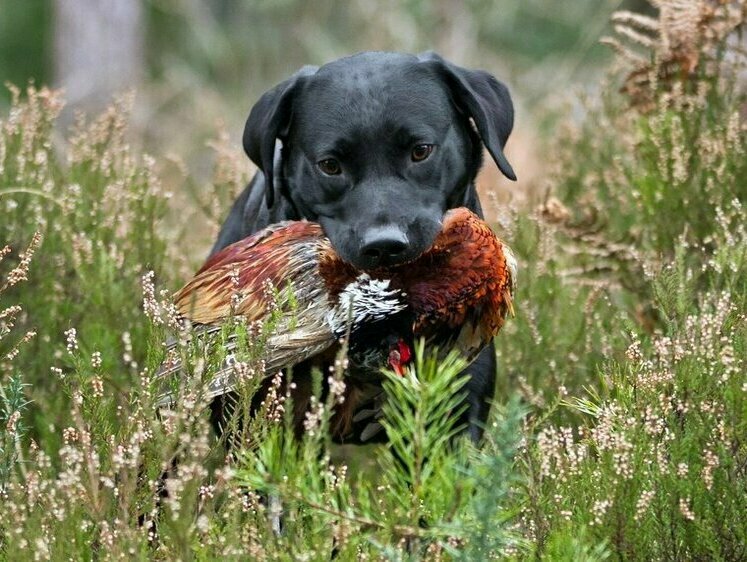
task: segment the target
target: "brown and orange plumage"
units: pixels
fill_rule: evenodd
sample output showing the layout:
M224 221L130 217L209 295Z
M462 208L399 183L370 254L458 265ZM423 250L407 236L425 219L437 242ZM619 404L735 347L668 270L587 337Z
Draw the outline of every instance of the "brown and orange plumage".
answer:
M482 220L464 207L445 213L442 229L431 248L412 263L363 273L339 259L318 224L303 221L279 223L230 246L210 258L190 281L175 296L175 304L183 317L197 325L218 326L232 316L241 316L250 321L261 321L267 317L272 303L267 290L268 284L281 289L290 284L296 304L292 319L281 323L266 343L265 355L266 375L319 357L322 364L339 349L339 338L350 332L348 396L370 395L370 390L356 393L356 386L380 385L380 369L385 367L402 368L392 360L407 355L415 340L420 338L446 352L456 347L470 362L500 330L507 314L513 312L512 300L516 276L516 264L511 252ZM232 391L235 383L225 367L220 384L210 385L208 398ZM179 372L182 366L172 365L162 370L163 376ZM165 395L161 403L169 403L173 397Z
M276 224L250 237L229 246L207 260L191 281L175 294L174 301L181 314L196 324L216 324L232 315L240 315L250 321L263 319L268 305L266 291L267 282L279 287L290 281L305 288L322 290L322 284L305 285L310 275L316 281L315 260L332 252L329 242L324 236L318 224L302 221Z
M464 207L446 212L442 229L431 248L411 265L403 267L392 276L392 285L406 292L408 303L415 313L413 331L416 335L446 342L453 341L458 349L470 360L496 335L503 325L507 313L513 314L513 293L516 277L516 264L511 250L498 239L487 224Z

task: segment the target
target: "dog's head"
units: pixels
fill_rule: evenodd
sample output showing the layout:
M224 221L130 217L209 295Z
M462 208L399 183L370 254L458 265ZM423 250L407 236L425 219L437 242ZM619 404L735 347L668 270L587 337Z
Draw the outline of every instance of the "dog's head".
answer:
M287 199L299 217L319 222L342 258L363 269L409 262L428 248L440 229L440 220L447 209L465 205L479 212L473 181L480 167L483 143L502 172L512 180L516 177L502 150L513 126L513 107L507 88L486 72L465 69L449 63L434 54L415 56L389 53L362 53L318 67L307 67L262 96L252 110L246 124L243 141L247 154L265 173L267 203L271 207L279 196ZM276 139L282 142L282 156L277 162L275 156Z

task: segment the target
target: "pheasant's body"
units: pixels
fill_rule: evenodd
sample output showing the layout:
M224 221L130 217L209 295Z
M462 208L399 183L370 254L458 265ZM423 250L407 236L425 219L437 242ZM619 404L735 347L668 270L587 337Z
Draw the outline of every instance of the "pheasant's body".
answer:
M349 333L349 363L344 411L338 412L337 438L344 439L350 431L356 407L380 392L380 370L388 366L399 369L406 363L414 341L421 338L445 351L457 348L470 362L501 328L507 313L512 312L512 297L515 280L515 262L510 251L478 217L463 207L446 213L442 229L430 250L409 264L364 273L339 259L318 224L303 221L280 223L232 245L210 258L187 285L174 296L179 313L194 324L216 327L232 316L240 316L251 322L265 320L274 304L270 286L280 290L290 286L294 303L293 312L283 316L264 347L266 375L294 366L294 380L299 388L299 369L328 366L339 349L339 339ZM209 389L209 399L232 391L236 384L227 365L225 371ZM180 364L162 370L164 376L181 371ZM303 408L308 396L294 401ZM161 402L168 403L173 399L169 394Z

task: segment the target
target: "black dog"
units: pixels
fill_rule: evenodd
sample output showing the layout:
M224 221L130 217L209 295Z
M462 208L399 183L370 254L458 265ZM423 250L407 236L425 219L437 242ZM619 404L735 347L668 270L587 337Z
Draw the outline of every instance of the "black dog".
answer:
M482 162L483 144L505 176L517 179L502 150L513 127L513 106L507 89L490 74L458 67L431 53L419 56L376 52L347 57L319 67L306 67L262 96L251 111L244 130L243 143L247 155L261 169L233 205L212 252L279 221L304 219L319 222L341 258L363 269L406 262L428 249L440 228L440 220L447 209L464 206L482 216L474 181ZM469 368L467 421L472 439L479 439L494 390L496 368L495 351L491 344Z

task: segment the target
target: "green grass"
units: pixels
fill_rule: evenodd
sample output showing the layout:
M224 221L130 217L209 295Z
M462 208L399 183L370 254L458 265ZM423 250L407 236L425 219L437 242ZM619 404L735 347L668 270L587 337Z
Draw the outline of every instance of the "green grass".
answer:
M735 560L747 558L747 468L747 231L744 220L747 195L747 132L737 113L744 100L719 76L701 76L676 94L655 91L655 105L648 113L630 109L620 95L609 91L573 134L564 133L552 198L540 211L516 210L502 233L521 259L515 317L498 337L499 383L484 442L479 448L456 436L452 420L461 386L459 358L451 356L439 364L421 349L413 371L386 383L391 402L384 420L392 445L366 448L348 463L329 441L326 430L335 396L314 402L303 440L292 439L287 429L290 404L280 388L247 427L252 440L233 458L212 435L200 392L200 372L220 357L196 345L182 349L191 375L173 412L156 414L154 373L164 356L168 295L200 260L191 246L168 234L181 212L159 185L154 159L133 151L126 139L126 101L71 133L63 145L54 140L53 125L61 105L55 92L29 89L0 120L0 239L10 246L0 262L0 551L2 559L330 559L437 559L666 560L699 559ZM178 457L180 463L167 482L169 497L158 507L157 476ZM281 512L282 532L272 529ZM230 177L224 162L218 176Z

